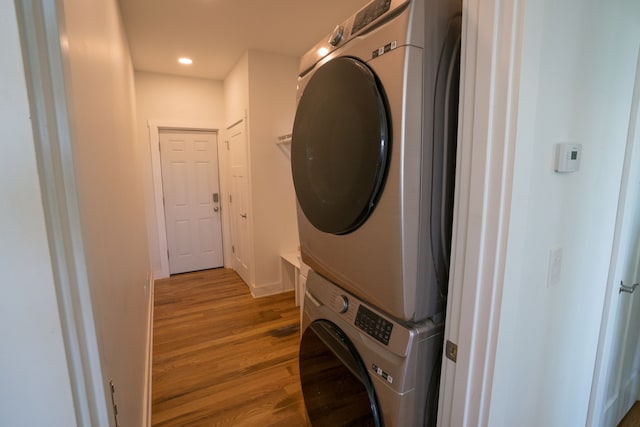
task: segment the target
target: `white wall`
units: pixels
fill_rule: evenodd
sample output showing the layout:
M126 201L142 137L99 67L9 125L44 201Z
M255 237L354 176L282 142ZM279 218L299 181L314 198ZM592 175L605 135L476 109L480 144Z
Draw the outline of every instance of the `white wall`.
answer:
M291 173L290 159L276 144L277 136L291 133L296 109L296 93L299 58L271 54L252 50L249 54L249 93L251 178L253 217L255 270L256 286L263 286L280 283L280 254L297 251L298 242L295 195Z
M72 426L76 424L67 365L55 291L35 155L29 108L13 0L0 0L0 49L3 53L3 59L0 63L0 138L4 152L0 158L0 237L0 270L2 274L2 297L0 301L0 335L3 339L0 354L0 409L3 426Z
M115 386L119 425L142 425L145 412L145 396L149 306L148 278L150 273L142 186L141 163L136 147L135 104L133 69L117 3L113 0L64 0L62 4L66 33L62 35L63 53L67 72L65 76L69 97L73 157L87 270L96 324L105 388L111 378Z
M228 127L243 119L246 111L249 107L249 53L245 52L225 78L224 83L225 127Z
M526 2L517 137L510 225L489 424L493 426L584 426L586 419L609 265L636 60L640 38L640 7L632 0L604 2L574 0L559 2L549 0L538 2ZM575 142L584 145L580 172L571 174L553 173L553 145L560 142ZM564 249L560 283L549 289L546 284L549 250L556 247Z
M253 294L257 296L283 291L280 267L280 254L296 251L298 246L297 225L295 209L295 198L289 157L276 144L277 136L291 133L295 114L297 79L299 58L249 50L241 58L226 78L224 84L226 121L227 126L235 123L247 113L248 164L249 168L251 224L250 229L252 240L252 275L253 283L249 284Z
M158 231L158 222L156 218L156 201L154 197L154 183L152 171L152 161L150 149L148 121L152 120L161 123L216 123L224 127L224 104L223 85L221 81L173 76L146 72L135 72L135 85L137 108L137 133L139 150L144 161L144 182L146 213L147 230L149 237L150 258L155 277L162 277L161 268L161 258ZM220 177L224 177L224 158L220 158L219 162L221 166ZM218 145L223 144L223 138L218 136ZM227 240L228 236L224 235L223 239ZM229 262L225 257L225 263Z

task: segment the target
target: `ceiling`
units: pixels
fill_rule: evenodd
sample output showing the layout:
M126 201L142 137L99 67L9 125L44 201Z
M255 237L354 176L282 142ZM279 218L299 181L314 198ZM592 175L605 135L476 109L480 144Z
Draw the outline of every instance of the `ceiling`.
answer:
M245 51L249 49L299 57L329 33L340 23L370 0L119 0L122 15L134 64L136 70L223 80ZM192 65L184 66L177 63L177 58L184 56L194 59Z

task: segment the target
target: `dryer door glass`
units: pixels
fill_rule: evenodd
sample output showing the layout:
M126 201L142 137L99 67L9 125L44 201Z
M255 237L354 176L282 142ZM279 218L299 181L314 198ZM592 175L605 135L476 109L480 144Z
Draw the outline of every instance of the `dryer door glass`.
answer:
M293 128L291 157L293 179L299 205L307 218L316 228L327 233L340 234L351 232L360 226L372 212L381 190L386 171L389 146L389 128L384 97L377 79L367 65L353 58L339 57L321 66L310 78L299 101Z
M301 340L299 360L302 390L309 420L314 427L359 426L382 426L383 422L379 409L373 385L362 360L351 342L341 329L328 320L317 320L306 329Z

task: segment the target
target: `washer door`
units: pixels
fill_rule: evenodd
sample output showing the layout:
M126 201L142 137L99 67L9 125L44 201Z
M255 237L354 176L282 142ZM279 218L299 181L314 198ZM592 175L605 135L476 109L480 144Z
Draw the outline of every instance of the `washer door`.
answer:
M293 180L299 205L309 222L322 231L335 234L344 234L355 230L365 221L372 211L381 191L386 171L389 145L389 134L387 113L382 91L375 76L366 64L351 57L338 57L321 66L310 79L299 101L293 127L291 156Z
M299 361L302 390L309 420L314 427L361 426L383 426L383 422L372 383L363 362L352 343L339 327L327 320L315 320L305 331L301 339Z

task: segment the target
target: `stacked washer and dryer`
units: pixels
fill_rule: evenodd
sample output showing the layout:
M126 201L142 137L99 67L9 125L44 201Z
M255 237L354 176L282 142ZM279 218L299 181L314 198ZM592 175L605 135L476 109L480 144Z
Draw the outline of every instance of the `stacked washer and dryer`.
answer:
M451 239L458 103L461 0L373 0L338 26L303 57L298 82L298 103L292 137L292 170L298 205L298 221L302 259L311 268L307 277L299 358L301 383L309 421L314 426L416 426L435 425Z

